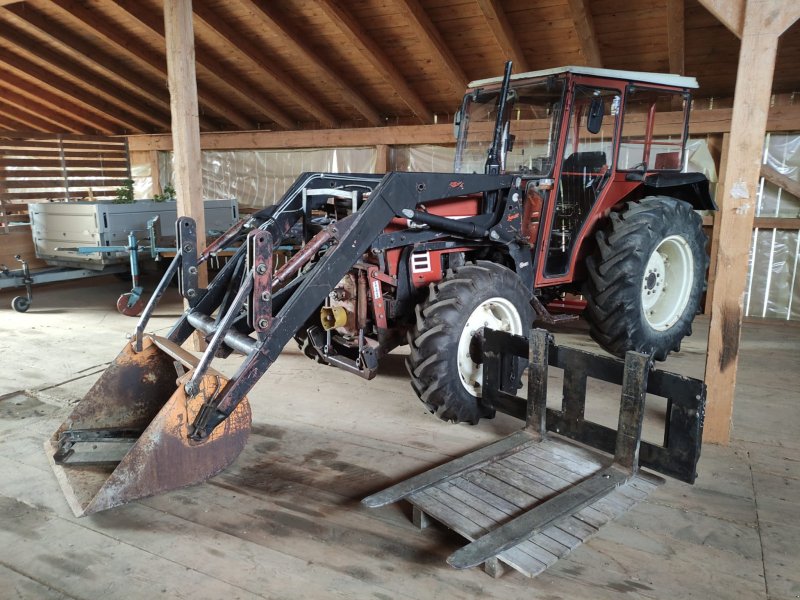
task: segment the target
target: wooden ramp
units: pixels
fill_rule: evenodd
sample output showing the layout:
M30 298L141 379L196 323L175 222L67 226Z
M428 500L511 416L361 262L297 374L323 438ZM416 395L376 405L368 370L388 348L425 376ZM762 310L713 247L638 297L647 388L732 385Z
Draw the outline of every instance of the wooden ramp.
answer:
M595 534L599 528L645 499L664 479L639 471L642 424L648 381L671 391L669 414L684 415L679 396L689 394L695 404L692 410L697 420L667 431L661 456L653 449L648 460L658 471L693 482L700 442L693 447L687 442L699 439L704 393L696 394L698 382L671 378L666 373L652 371L651 357L630 351L619 368L621 397L617 431L586 429L583 435L576 424L584 423L585 381L588 372L595 377L610 358L585 359L582 367L571 372L565 369L565 395L563 411L554 415L546 406L546 387L551 341L545 331L533 330L529 341L522 338L528 359L528 396L525 402L503 390L512 386L503 377L518 372L518 365L501 355L522 356L523 350L509 334L486 331L484 342L484 398L527 422L523 430L366 498L362 502L372 508L405 499L413 505L415 523L423 529L433 517L471 542L450 556L446 562L459 569L482 565L493 577L501 575L505 564L533 578ZM580 434L600 450L572 440ZM560 429L574 436L550 433L547 429ZM613 456L607 450L609 439L613 440ZM582 388L580 398L568 391ZM572 415L572 421L564 421L563 414ZM514 401L523 401L523 406L514 408ZM613 372L605 380L615 381Z

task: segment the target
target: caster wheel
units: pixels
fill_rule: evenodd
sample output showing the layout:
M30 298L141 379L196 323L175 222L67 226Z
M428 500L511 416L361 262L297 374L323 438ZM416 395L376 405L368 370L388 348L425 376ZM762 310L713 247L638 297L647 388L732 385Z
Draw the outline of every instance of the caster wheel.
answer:
M13 298L11 305L14 311L22 313L26 312L29 308L31 303L27 297L18 296Z
M146 305L141 298L136 299L131 305L130 300L133 294L129 292L121 295L118 299L116 305L118 311L122 314L133 317L140 315Z

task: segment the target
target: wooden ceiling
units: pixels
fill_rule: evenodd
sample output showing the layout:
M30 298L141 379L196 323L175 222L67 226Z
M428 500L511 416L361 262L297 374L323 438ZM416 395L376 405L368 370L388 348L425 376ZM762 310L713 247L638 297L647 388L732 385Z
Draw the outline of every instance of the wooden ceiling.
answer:
M194 0L197 73L202 130L284 130L430 123L450 120L468 81L500 74L504 60L513 58L516 72L573 64L586 64L618 69L686 73L700 79L700 96L729 97L733 95L739 40L694 0L359 0ZM171 124L167 86L162 0L0 0L0 130L113 134L166 132ZM800 92L800 22L784 34L779 50L774 86L775 92Z

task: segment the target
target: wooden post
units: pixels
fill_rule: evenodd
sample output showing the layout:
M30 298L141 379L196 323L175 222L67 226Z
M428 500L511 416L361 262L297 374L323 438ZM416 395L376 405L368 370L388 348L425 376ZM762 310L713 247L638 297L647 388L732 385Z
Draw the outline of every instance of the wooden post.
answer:
M170 97L175 183L178 216L188 216L196 221L197 246L200 252L206 246L206 234L202 188L199 114L195 66L192 0L164 0L164 12L166 52ZM207 271L204 264L199 270L199 286L204 287L208 285ZM203 348L202 334L197 333L193 338L195 351Z
M800 5L779 0L746 0L728 153L723 183L723 193L719 214L719 240L716 259L716 277L713 295L705 379L708 386L708 401L703 441L724 444L729 442L732 416L744 295L762 154L779 36L800 16Z
M714 293L717 269L717 256L719 247L720 231L720 220L719 215L717 212L713 217L711 236L709 249L710 259L708 274L706 297L703 314L711 314L712 308L712 300ZM730 144L730 137L728 133L724 133L722 137L722 145L719 163L718 180L715 192L715 197L718 208L722 206L724 202L724 192L723 184L727 166L727 160Z
M195 58L191 0L164 0L166 51L172 122L172 133L174 157L174 172L178 215L191 217L197 222L198 247L205 248L205 230L202 191L199 117L195 68Z
M375 146L376 150L376 160L375 173L382 174L387 172L389 165L389 158L390 146L383 144L379 144Z
M160 180L160 170L158 158L158 151L153 150L149 152L149 158L150 174L152 182L152 195L160 194L163 193Z

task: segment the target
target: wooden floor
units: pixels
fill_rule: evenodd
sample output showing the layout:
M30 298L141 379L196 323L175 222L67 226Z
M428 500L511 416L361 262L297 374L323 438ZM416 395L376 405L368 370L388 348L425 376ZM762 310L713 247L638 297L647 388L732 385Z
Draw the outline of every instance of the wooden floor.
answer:
M413 394L405 376L402 350L384 362L380 376L371 382L315 364L290 347L251 394L255 425L248 445L233 466L209 482L82 519L73 518L44 456L42 444L122 345L134 322L115 313L113 303L126 284L103 277L80 291L74 282L37 290L30 312L22 316L7 309L10 294L0 295L0 467L0 598L209 598L476 598L660 598L791 599L800 597L800 419L799 374L800 327L782 324L745 325L736 402L734 442L730 447L704 447L696 486L670 481L533 581L513 571L496 580L477 569L456 572L443 562L464 540L438 525L421 532L411 524L408 504L369 510L359 505L360 498L516 430L521 423L503 416L475 427L443 424L427 414ZM663 368L701 377L707 322L700 318L682 353L669 359ZM588 417L615 424L617 405L599 398L590 405ZM593 347L578 326L557 336L559 343ZM166 305L152 327L163 331L180 309L178 303ZM652 424L662 409L654 401L646 417ZM237 364L229 359L219 364L229 373ZM558 382L548 385L556 401Z

